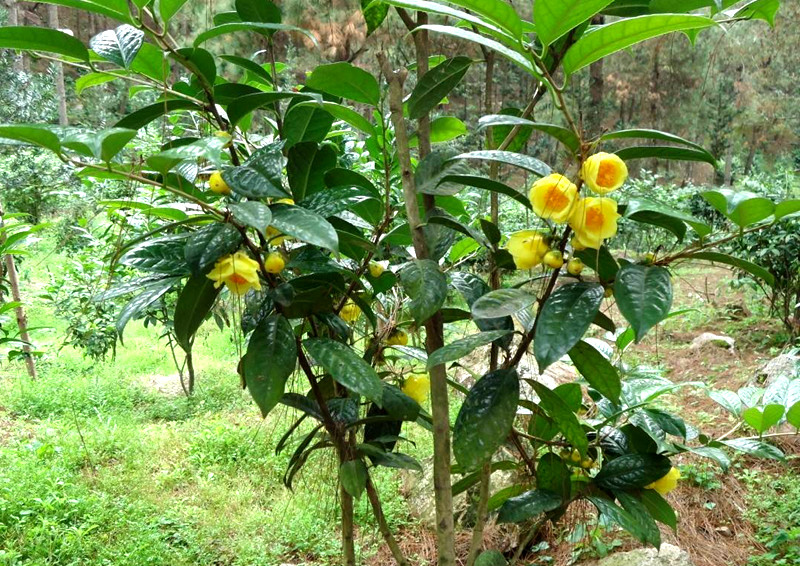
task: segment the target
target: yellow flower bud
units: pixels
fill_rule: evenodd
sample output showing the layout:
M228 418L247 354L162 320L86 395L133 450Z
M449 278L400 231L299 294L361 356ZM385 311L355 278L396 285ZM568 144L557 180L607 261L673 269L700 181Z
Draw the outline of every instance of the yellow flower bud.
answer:
M371 261L368 267L370 275L374 278L378 278L384 273L388 266L388 261Z
M609 286L604 288L604 297L606 298L610 298L612 297L614 293L613 291L613 287Z
M531 230L525 230L511 234L507 243L506 248L512 256L518 269L529 269L537 265L541 264L544 256L549 250L548 242L544 236L538 232Z
M581 245L587 248L598 249L602 246L604 240L614 236L617 232L617 220L620 216L617 211L617 203L613 199L600 197L586 197L577 203L570 218L569 223L575 233L574 239Z
M672 467L666 475L644 487L647 489L655 489L660 495L665 495L677 487L678 481L681 477L680 472L676 467Z
M282 198L275 201L275 204L295 205L295 201L293 199L289 198Z
M568 261L567 268L568 273L576 276L580 275L583 270L585 266L581 259L576 257L573 257Z
M420 404L424 403L428 398L430 390L430 380L428 376L424 374L412 374L405 378L401 389L405 394L413 399Z
M560 251L556 250L551 250L544 255L543 259L543 263L549 267L553 269L557 269L562 267L564 263L563 255Z
M231 292L238 295L245 295L252 287L260 291L261 287L258 272L259 267L258 263L240 251L234 254L218 259L212 271L207 274L207 278L213 280L215 288L219 288L224 283Z
M627 167L623 160L615 154L600 152L589 157L583 164L581 170L581 177L590 189L597 194L603 195L613 191L621 187L627 179L628 173Z
M595 461L590 458L583 458L580 463L581 467L585 469L589 469L593 467Z
M286 263L285 259L280 252L270 252L264 262L267 273L277 274L283 271L285 267Z
M529 197L534 213L541 218L551 220L557 223L565 223L569 218L573 207L578 197L577 187L565 176L558 174L551 174L535 182L530 189Z
M209 187L211 191L215 193L220 194L226 195L231 193L231 189L228 185L224 180L220 171L216 171L210 176L209 183Z
M573 449L572 454L571 452L570 459L572 463L578 464L582 461L582 457L580 453L577 449Z
M353 302L352 300L348 300L346 304L342 308L339 315L345 322L351 323L355 321L360 317L362 312L358 305Z
M386 344L392 346L396 345L405 346L408 344L408 336L405 331L400 329L396 329L387 337Z

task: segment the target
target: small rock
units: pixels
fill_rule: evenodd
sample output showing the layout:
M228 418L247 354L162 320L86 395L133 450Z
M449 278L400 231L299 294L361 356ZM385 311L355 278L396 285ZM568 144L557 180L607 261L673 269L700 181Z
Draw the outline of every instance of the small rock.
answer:
M773 382L783 378L790 380L800 376L800 355L788 353L779 355L768 362L765 365L755 376L754 382L764 387L769 387Z
M616 553L592 564L595 566L694 566L689 557L687 552L671 544L663 543L659 551L653 548L644 548L626 552Z
M732 537L734 536L732 531L730 528L726 526L721 526L723 527L719 527L715 528L715 532L723 536L728 537Z
M735 348L735 342L733 338L726 336L713 334L709 332L705 332L695 338L690 347L692 349L698 349L710 344L711 345L731 350L732 352Z

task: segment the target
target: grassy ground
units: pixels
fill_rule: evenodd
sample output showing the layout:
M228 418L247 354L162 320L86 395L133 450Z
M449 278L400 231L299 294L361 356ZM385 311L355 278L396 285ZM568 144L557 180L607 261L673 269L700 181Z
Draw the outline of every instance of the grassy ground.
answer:
M330 452L311 460L291 492L281 483L293 446L276 456L274 448L294 414L282 407L263 420L234 373L238 350L232 334L207 324L197 341L198 387L192 400L181 396L168 350L155 329L132 323L114 361L92 362L72 348L56 348L62 327L41 301L34 300L30 313L33 326L52 326L53 331L38 333L48 352L39 362L40 380L29 382L20 363L4 362L0 368L0 565L226 565L334 564L340 547L336 527L335 466ZM631 353L629 361L659 366L675 382L701 379L733 389L745 383L760 363L776 353L782 338L780 327L767 321L755 295L730 291L723 272L682 270L677 281L678 306L697 309L667 323ZM677 505L687 523L670 539L691 547L704 537L713 545L734 546L732 563L771 564L800 564L800 557L791 549L800 534L800 478L785 467L745 463L724 477L710 467L685 468L690 479L677 493ZM410 516L399 473L379 468L377 480L391 525L403 533L403 545L418 556L417 564L429 564L419 543L432 537ZM602 533L578 520L553 532L554 542L573 539L563 561L554 548L550 555L558 562L599 555L628 539ZM689 393L667 399L690 423L713 428L729 426L726 417L704 397ZM690 339L705 330L730 334L738 340L737 354L689 350ZM366 560L378 551L379 539L363 499L357 508L359 552ZM56 266L60 258L44 254L29 259L26 285L30 295L42 288L34 267L44 259ZM420 458L430 453L429 441L420 428L405 431L417 443L407 450ZM704 532L700 527L707 523L712 530L742 526L729 541L724 531ZM734 495L746 509L730 510Z

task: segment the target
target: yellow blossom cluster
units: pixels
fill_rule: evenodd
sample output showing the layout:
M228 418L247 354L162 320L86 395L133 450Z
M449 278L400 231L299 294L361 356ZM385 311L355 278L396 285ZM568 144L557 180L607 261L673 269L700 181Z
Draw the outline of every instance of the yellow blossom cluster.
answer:
M621 187L627 178L628 172L626 165L617 155L601 152L588 157L581 167L580 176L583 182L591 191L600 196L581 197L577 185L564 175L555 173L538 180L530 187L529 198L534 213L541 218L557 224L568 223L574 233L571 244L574 251L590 248L599 249L605 240L614 236L617 231L617 221L620 216L617 211L617 201L603 196ZM560 251L550 249L550 243L546 236L534 230L524 230L510 235L506 246L518 269L529 269L543 263L554 270L563 266L565 259ZM566 265L570 274L579 275L584 266L578 258L571 258Z

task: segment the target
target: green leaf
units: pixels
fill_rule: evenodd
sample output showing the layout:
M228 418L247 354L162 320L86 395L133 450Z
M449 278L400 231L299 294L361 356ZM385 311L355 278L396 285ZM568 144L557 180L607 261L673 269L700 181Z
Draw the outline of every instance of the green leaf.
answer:
M541 161L532 157L522 154L507 151L491 150L479 150L458 155L452 158L453 160L460 159L473 159L493 161L504 164L510 165L524 169L542 177L549 175L551 171L550 167Z
M356 499L360 498L366 486L368 476L368 472L365 463L361 459L344 462L339 469L339 479L346 492Z
M576 368L586 380L589 385L615 404L619 406L619 398L621 391L621 383L619 375L616 369L604 356L588 343L581 340L569 350L569 356Z
M501 289L492 291L475 300L471 308L473 317L477 319L498 318L514 314L521 310L530 306L536 301L536 297L522 290L513 288Z
M282 172L284 160L280 143L273 143L259 149L242 166L230 168L223 172L223 178L234 192L248 198L257 199L269 197L285 198L291 196L283 189L282 178Z
M624 491L619 491L614 493L624 509L633 519L636 526L636 532L633 533L644 543L648 543L658 550L661 544L661 537L659 529L647 506L632 494Z
M565 355L578 343L594 320L604 296L604 289L600 284L580 282L567 284L560 287L550 296L541 308L538 324L534 338L534 353L541 374L550 365Z
M746 227L761 221L773 215L775 210L775 205L770 199L758 196L753 193L747 192L740 192L734 194L730 201L730 212L727 216L736 224L742 228Z
M618 150L614 153L624 161L628 161L637 159L651 158L684 161L696 161L708 163L716 167L716 162L710 154L704 150L698 150L690 148L684 148L672 146L635 146Z
M38 51L54 53L87 62L89 61L89 53L85 46L77 39L71 35L60 31L40 27L24 26L0 27L0 48Z
M776 221L790 215L796 215L796 213L800 212L800 199L787 199L776 204L774 215Z
M466 125L459 119L451 116L440 116L431 121L430 126L430 139L431 143L443 143L454 139L468 133ZM413 139L416 140L416 133ZM412 146L416 145L412 142Z
M28 143L45 148L59 155L61 154L61 144L58 135L51 130L51 126L43 125L35 125L0 125L0 138L10 139L19 142ZM0 28L0 32L6 28Z
M154 120L171 112L178 110L192 110L201 111L200 107L189 101L181 99L170 99L147 106L127 115L116 123L113 127L120 128L125 128L137 130L145 126Z
M715 401L732 414L738 418L741 414L743 409L743 405L741 400L737 394L731 391L723 390L712 391L709 392L709 397Z
M425 29L431 31L448 35L473 42L493 50L505 57L534 76L538 77L542 76L524 53L524 51L513 49L501 43L483 35L466 30L462 28L453 26L433 25L430 24L416 27L414 31L415 32Z
M251 336L247 351L242 360L242 370L247 388L259 407L264 418L280 402L284 394L286 380L294 372L297 359L297 344L291 324L285 317L274 313L259 323Z
M518 523L526 521L542 513L554 510L561 506L563 502L562 497L555 493L546 490L536 489L527 492L519 496L510 498L500 507L497 519L497 523Z
M627 129L607 133L600 137L602 141L621 139L648 139L666 141L686 146L696 150L705 154L706 159L703 159L716 167L716 163L714 157L700 145L673 134L657 130L649 129Z
M347 62L337 62L318 66L314 70L306 81L306 86L318 90L340 97L367 104L378 106L380 99L380 89L377 81L370 73Z
M100 72L91 72L79 77L75 82L75 90L77 95L80 96L84 90L107 83L116 79L123 78L113 74L111 74Z
M169 22L174 15L187 3L187 0L159 0L159 10L162 20L165 24Z
M766 442L754 439L742 438L727 440L721 441L724 445L746 454L758 457L779 460L784 460L784 453L776 447Z
M184 251L185 259L192 269L193 273L197 275L205 275L220 257L234 252L239 246L241 242L241 235L236 228L229 224L214 223L193 233L187 242Z
M756 264L743 259L738 258L717 252L698 252L687 256L689 259L703 260L720 263L733 266L761 279L769 285L774 287L774 276L768 271L762 267Z
M548 46L571 30L592 17L610 4L614 0L537 0L534 4L534 21L536 28L536 33L543 46Z
M231 204L230 208L235 219L241 223L254 229L261 234L265 234L265 230L272 223L272 213L268 206L258 201L247 201L236 204Z
M314 96L306 93L282 92L266 92L249 94L239 97L229 103L227 108L228 118L232 125L236 125L246 116L257 109L266 106L272 105L281 100L299 98L303 99L310 98L314 98Z
M559 495L564 499L569 498L571 489L571 474L570 470L564 462L557 454L548 452L541 456L536 467L536 484L539 489L548 491Z
M285 147L289 148L298 143L310 141L321 142L325 139L334 121L334 117L328 112L320 108L296 105L290 107L284 118L284 131Z
M272 85L273 80L270 72L265 69L262 65L250 59L234 55L221 55L220 58L228 62L249 72L250 74L250 78L258 81L263 84ZM275 95L279 93L271 93Z
M481 553L476 560L474 566L507 566L508 563L504 557L503 554L496 550L486 550Z
M640 492L639 496L642 502L646 507L650 514L655 520L664 524L670 527L675 531L677 527L677 517L675 512L666 500L655 490L647 489Z
M338 252L339 240L336 230L325 218L316 213L299 206L279 205L272 209L272 225L281 232L296 238L301 241L328 249L334 252Z
M501 0L452 0L451 3L465 8L490 20L508 32L515 38L520 38L522 34L522 21L513 6Z
M578 152L580 145L580 141L572 130L556 125L536 122L523 118L511 115L496 114L483 116L479 120L479 129L501 126L523 126L547 134L563 144L568 149L573 153Z
M96 35L90 40L90 47L101 57L122 67L128 68L131 64L142 45L144 40L144 32L128 24L124 24L112 30L107 30Z
M273 33L277 31L289 31L301 33L307 37L316 44L316 38L307 30L294 26L277 23L255 22L231 22L222 24L205 31L198 35L193 44L196 47L216 37L240 31L252 31L264 33Z
M640 198L628 200L625 210L625 217L640 222L661 226L671 231L682 241L686 229L684 224L690 225L700 237L704 237L711 233L711 227L692 216L658 202Z
M613 490L625 490L645 487L666 475L672 467L669 459L664 456L656 454L626 454L606 462L595 477L593 481L599 488Z
M468 355L478 348L486 345L500 338L509 334L511 330L495 330L476 334L457 340L435 351L428 356L427 368L430 369L438 365L457 360Z
M441 102L461 81L471 65L472 61L469 57L458 56L443 62L427 72L420 78L408 99L408 114L410 119L417 119L427 114Z
M576 415L558 394L543 384L532 380L528 380L529 384L540 399L539 404L557 424L561 433L572 446L580 452L582 456L586 456L588 448L588 440L585 432Z
M772 27L774 27L774 19L780 7L780 0L753 0L742 7L734 14L733 18L750 19L760 19L766 21Z
M647 331L666 317L672 305L672 287L670 275L666 268L655 266L647 266L629 263L623 266L617 274L614 289L614 294L619 310L634 329L637 343L643 338Z
M116 20L132 23L130 20L129 11L127 0L46 0L42 3L59 5L95 13L103 15Z
M778 424L783 416L785 408L780 404L768 404L762 409L752 407L744 411L742 415L743 420L758 432L760 435L770 428Z
M458 414L453 430L453 451L456 459L464 470L474 470L490 459L494 453L505 441L510 432L516 413L516 407L519 396L519 382L517 374L513 369L502 369L485 375L470 389Z
M471 175L447 175L441 178L438 186L446 186L449 188L461 184L482 190L486 190L511 197L519 203L529 209L532 208L530 202L526 196L517 190L501 182L483 177ZM433 195L435 191L425 191ZM456 194L449 189L448 193ZM458 193L461 189L456 190Z
M578 251L574 255L582 260L586 266L598 273L599 278L602 283L612 282L616 276L619 270L619 265L607 248L604 244L599 250L589 249Z
M177 282L179 278L173 277L160 280L146 286L141 293L128 302L121 310L115 326L121 342L122 340L123 330L129 321L137 316L145 309L158 300L172 288Z
M587 33L568 49L563 60L563 70L568 75L606 56L648 39L672 32L701 29L715 25L713 20L704 16L692 15L645 15L616 21Z
M411 299L409 310L417 324L422 324L437 312L444 303L448 291L447 280L436 262L427 260L415 260L408 263L399 272L401 283L406 293Z
M367 36L368 36L378 29L385 19L388 14L389 6L385 3L379 0L361 0L362 15L367 25Z
M383 402L383 384L374 369L345 344L326 338L310 338L303 342L304 346L316 363L320 365L338 382L350 390L365 397L381 407Z
M220 291L210 279L203 274L199 274L190 277L181 291L175 307L173 323L173 329L177 342L188 354L191 350L195 334L212 308Z
M309 101L299 103L295 106L304 106L317 107L323 109L336 119L347 123L357 129L369 135L375 135L375 128L369 121L360 114L347 106L327 101Z
M235 4L235 8L242 21L249 22L280 23L282 18L280 10L276 4L269 0L236 0Z
M787 409L786 418L787 422L796 428L800 430L800 400Z
M588 495L586 498L593 503L600 513L603 516L610 521L617 524L643 542L646 536L641 524L627 511L618 506L610 499L601 495Z

